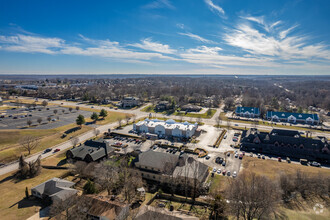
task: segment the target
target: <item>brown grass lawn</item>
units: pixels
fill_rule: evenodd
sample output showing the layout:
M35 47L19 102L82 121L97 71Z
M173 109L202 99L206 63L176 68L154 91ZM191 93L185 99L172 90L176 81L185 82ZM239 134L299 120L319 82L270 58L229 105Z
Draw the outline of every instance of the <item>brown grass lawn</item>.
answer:
M0 219L8 219L12 220L21 219L25 219L31 216L37 212L40 208L41 204L38 200L28 199L24 199L25 195L25 188L28 187L29 193L31 188L45 181L54 177L59 177L65 174L68 170L58 170L42 169L41 174L35 178L18 181L12 177L12 174L0 176L0 195L1 193L0 202Z
M308 166L303 166L303 165L284 162L280 162L273 160L264 160L253 157L245 156L242 163L244 171L247 170L254 172L258 174L268 176L268 177L273 179L275 178L282 172L289 174L293 174L299 170L308 174L313 174L330 175L330 170L326 169Z
M27 154L19 145L19 140L22 136L29 135L35 136L40 138L40 143L38 147L31 152L32 154L38 152L66 141L71 137L77 136L92 129L92 127L84 126L80 129L67 135L68 136L64 138L60 138L65 131L74 128L78 126L74 124L70 124L64 126L53 129L45 129L41 130L33 129L21 129L5 130L1 130L0 135L0 163L10 162L18 158L22 153ZM112 122L116 122L119 118L121 119L125 119L126 114L124 113L108 111L108 115L105 119L101 119L96 122L96 124L101 125L107 124ZM86 122L90 122L93 121L89 118L86 118ZM99 110L90 109L96 111L94 112L99 112Z

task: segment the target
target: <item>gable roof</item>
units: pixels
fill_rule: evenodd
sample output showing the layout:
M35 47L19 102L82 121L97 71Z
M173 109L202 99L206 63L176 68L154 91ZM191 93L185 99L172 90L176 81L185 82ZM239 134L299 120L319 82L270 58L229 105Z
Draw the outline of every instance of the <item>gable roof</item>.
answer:
M298 120L307 120L305 119L310 118L314 120L314 121L318 121L319 119L319 118L318 114L311 114L303 113L285 112L281 112L267 111L267 118L271 118L275 116L276 116L280 119L286 119L291 116L295 117Z
M236 111L234 111L238 114L247 112L255 114L259 114L260 112L259 108L255 107L246 107L238 106L237 108L236 106Z
M171 212L167 210L163 209L156 208L151 206L143 206L139 211L137 215L134 219L137 220L152 220L156 219L167 220L197 220L200 219L194 216L189 216L175 211Z
M183 155L179 160L178 166L175 169L173 173L173 176L176 177L186 177L194 179L196 178L197 179L203 181L203 179L202 179L208 171L208 166L198 161L197 161L193 158L186 155Z
M62 200L78 192L77 191L77 190L71 188L75 183L62 179L57 178L53 178L45 182L38 185L31 189L32 190L37 192L43 195L51 197L55 197Z

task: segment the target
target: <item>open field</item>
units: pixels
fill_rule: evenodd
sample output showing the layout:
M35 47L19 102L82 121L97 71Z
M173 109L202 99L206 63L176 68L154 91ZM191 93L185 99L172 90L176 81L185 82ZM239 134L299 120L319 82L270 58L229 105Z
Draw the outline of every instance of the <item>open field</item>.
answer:
M78 125L72 124L67 125L52 129L41 129L37 130L31 129L21 129L5 130L1 130L0 137L0 162L4 163L12 161L18 158L22 153L27 154L19 145L19 141L21 137L28 135L34 136L40 138L40 143L38 147L31 152L32 154L61 143L66 141L73 137L77 136L92 129L92 126L83 126L82 129L76 129ZM103 125L108 123L115 122L119 119L125 119L126 114L118 112L108 112L108 116L104 119L96 121L95 125ZM65 137L61 138L63 133L72 130L77 130L70 133ZM90 118L86 118L86 124L92 124L92 120ZM98 112L101 110L96 110L94 111Z

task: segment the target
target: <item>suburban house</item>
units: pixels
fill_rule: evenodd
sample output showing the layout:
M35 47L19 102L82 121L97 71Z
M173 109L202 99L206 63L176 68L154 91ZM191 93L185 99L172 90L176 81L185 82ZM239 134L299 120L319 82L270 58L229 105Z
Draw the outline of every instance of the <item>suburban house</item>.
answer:
M292 123L313 124L318 125L319 123L319 118L318 114L309 114L303 113L283 112L279 112L267 111L266 118L269 120L277 122L285 122Z
M193 136L198 126L198 124L197 123L193 124L187 123L189 122L180 123L173 121L175 120L170 119L166 121L164 121L156 119L151 120L147 119L143 120L145 121L141 121L133 125L133 129L138 132L141 133L149 133L158 135L158 137L172 137L189 138Z
M109 143L103 139L98 139L100 140L88 140L83 144L79 146L71 148L71 149L66 152L66 155L67 159L73 159L82 160L88 162L92 162L97 161L106 157L110 154L113 153L114 149Z
M162 209L146 205L141 208L138 213L134 219L135 220L152 220L156 219L167 220L197 220L200 219L194 216L190 216L182 213L178 211L171 211L164 209Z
M138 155L137 161L134 162L135 166L138 170L138 174L142 176L142 178L162 183L168 183L173 182L173 178L175 178L182 181L185 179L191 180L189 181L197 180L201 183L204 183L208 175L208 166L184 154L183 155L149 150ZM176 182L180 185L180 181Z
M68 198L73 195L77 194L77 190L71 188L75 183L62 179L57 178L53 178L51 179L38 185L31 189L31 193L34 197L42 199L51 199L51 201L60 200L62 201Z
M190 104L186 104L188 105L184 105L181 107L181 111L192 112L199 112L202 108L198 106Z
M237 108L236 106L235 114L238 116L249 118L259 118L260 116L260 109L255 107L246 107L238 106Z
M139 105L139 99L135 97L124 97L121 101L120 103L121 107L126 108L131 108Z
M250 130L242 132L241 146L241 150L276 155L286 157L290 157L300 159L316 160L322 162L330 162L330 157L329 142L325 137L309 138L302 137L298 131L287 130L277 129L273 129L270 133L266 132L261 132L255 128L248 129Z
M160 111L164 111L170 109L171 106L169 102L167 101L161 101L155 106L155 110Z
M129 214L129 204L127 204L117 201L112 200L108 197L100 196L86 195L88 196L84 196L90 206L88 208L87 213L88 219L97 220L125 220Z

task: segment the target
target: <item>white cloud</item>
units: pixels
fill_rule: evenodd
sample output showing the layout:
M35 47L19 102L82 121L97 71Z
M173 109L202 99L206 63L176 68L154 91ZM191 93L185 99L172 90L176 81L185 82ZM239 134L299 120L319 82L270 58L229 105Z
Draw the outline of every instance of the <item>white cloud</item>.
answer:
M214 41L206 39L198 35L188 32L186 33L179 33L180 35L187 36L193 39L204 43L212 44L216 43Z
M295 26L289 28L285 30L280 32L279 35L280 39L284 39L288 34L288 33L298 26L299 25L295 25Z
M169 0L155 0L157 1L152 1L152 2L148 4L143 6L143 8L149 9L153 9L164 8L173 9L171 10L175 9L175 8Z
M57 49L62 47L65 43L64 40L57 38L48 38L36 36L31 36L19 34L18 35L12 36L0 36L0 43L3 44L1 49L4 50L16 52L40 53L43 53L52 54L56 53Z
M224 16L225 15L225 11L219 6L214 4L212 1L213 0L204 0L206 4L207 4L211 11L212 11L220 16Z
M151 38L147 38L143 40L142 39L142 44L140 43L130 44L130 46L131 46L143 49L144 50L154 51L156 52L168 54L173 54L177 52L177 50L173 49L171 49L169 45L159 43L155 42L152 42Z
M185 27L185 25L181 23L176 24L177 27L181 29L184 29Z

